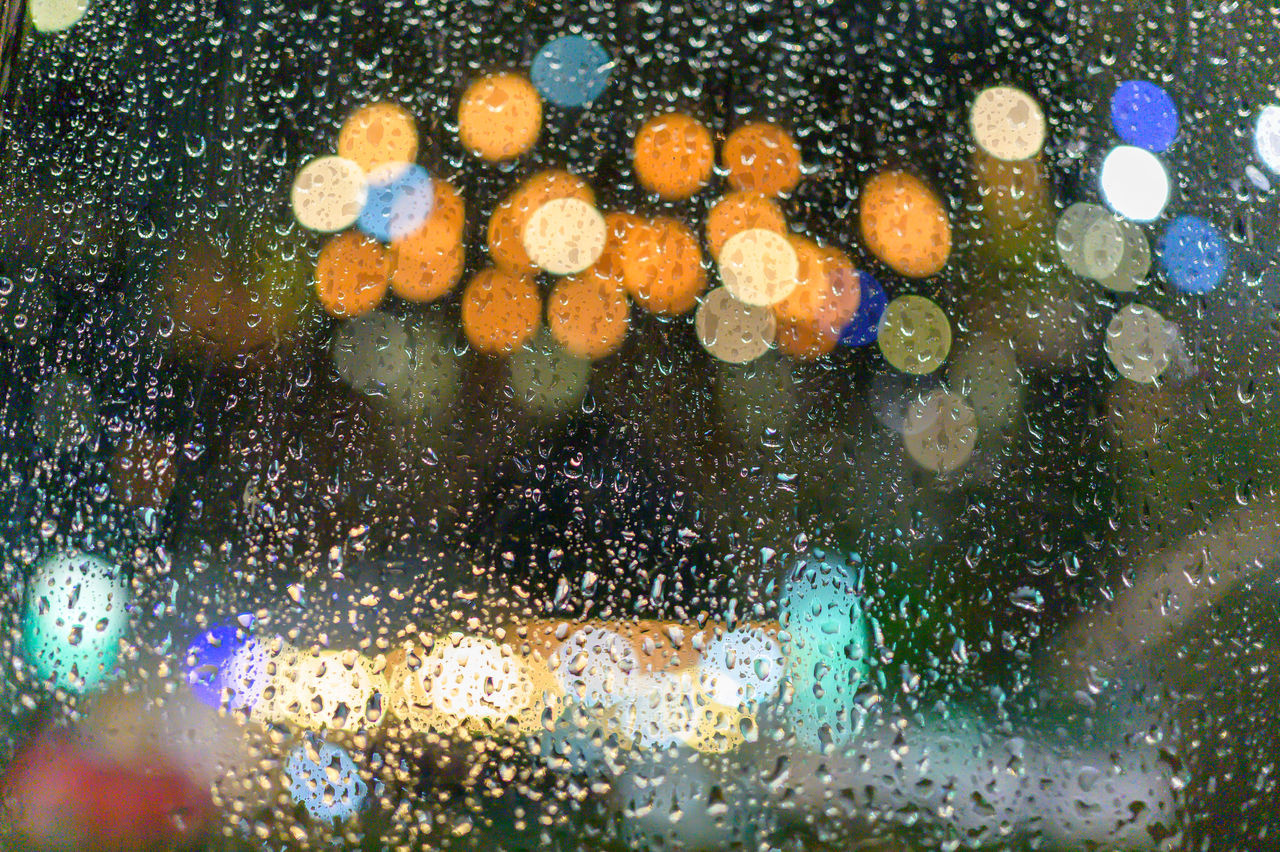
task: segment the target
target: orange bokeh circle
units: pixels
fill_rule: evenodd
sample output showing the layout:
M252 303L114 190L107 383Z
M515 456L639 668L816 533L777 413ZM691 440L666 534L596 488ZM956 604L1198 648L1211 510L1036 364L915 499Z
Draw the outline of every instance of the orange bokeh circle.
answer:
M317 296L325 311L336 317L356 317L372 311L382 300L388 288L392 266L392 256L381 243L354 231L348 231L331 238L320 252L315 271L314 279Z
M660 314L677 315L686 313L696 306L697 298L706 288L706 275L697 241L691 231L680 221L667 217L661 217L633 227L621 249L624 286L629 295L649 311Z
M623 212L610 212L605 214L606 230L606 239L605 248L590 271L612 280L619 287L623 287L625 278L623 259L623 248L637 228L646 224L646 219L634 214Z
M692 117L682 113L672 112L652 117L643 124L635 138L633 153L634 170L641 185L665 199L673 200L690 197L708 182L714 166L714 149L711 135L705 126Z
M730 133L723 146L721 154L722 163L727 171L727 181L734 189L760 192L770 197L791 192L801 179L801 156L795 141L787 131L778 125L766 122L755 122L741 126Z
M891 170L876 175L864 186L860 202L859 218L862 235L868 249L897 273L919 279L935 275L946 265L951 249L951 228L948 214L940 199L922 180L905 171Z
M553 339L575 356L592 360L602 358L618 350L625 339L629 325L629 304L625 293L617 280L594 268L581 274L564 277L557 282L548 299L547 324Z
M531 149L537 140L542 125L542 103L537 91L523 75L512 73L490 74L471 83L465 91L459 104L458 117L460 141L467 150L489 161L496 162L515 158Z
M461 276L465 262L465 247L461 244L465 220L465 205L459 194L448 182L438 179L434 181L435 204L430 216L416 231L392 245L393 266L390 285L396 296L409 301L424 302L440 298L452 290Z
M777 344L782 351L795 358L807 360L821 357L834 349L843 329L855 314L860 303L861 291L855 267L846 254L838 249L820 246L803 237L789 236L788 241L796 252L798 263L798 285L786 298L772 306L777 323Z
M472 346L482 353L494 355L509 354L532 337L541 325L541 302L534 277L510 273L490 267L475 274L467 284L462 297L461 316L464 333Z
M357 163L366 173L388 163L412 163L416 157L419 141L414 119L404 108L392 103L380 102L361 107L344 122L338 136L338 155Z

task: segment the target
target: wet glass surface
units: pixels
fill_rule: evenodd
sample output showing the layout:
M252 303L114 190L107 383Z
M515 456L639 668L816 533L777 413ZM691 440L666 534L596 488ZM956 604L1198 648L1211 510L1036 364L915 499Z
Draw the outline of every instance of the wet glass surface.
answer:
M3 838L17 849L1269 849L1276 843L1276 698L1280 301L1274 185L1280 172L1279 11L1263 3L598 3L184 3L33 0L8 6L0 72L0 451L4 643Z

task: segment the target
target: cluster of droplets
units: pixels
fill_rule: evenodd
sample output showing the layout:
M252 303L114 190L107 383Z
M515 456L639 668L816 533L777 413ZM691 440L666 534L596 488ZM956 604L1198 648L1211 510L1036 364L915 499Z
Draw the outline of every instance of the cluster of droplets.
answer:
M823 335L849 347L877 341L887 362L905 375L930 375L951 357L951 327L941 307L920 295L889 301L878 283L830 250L793 236L773 196L786 193L793 152L781 127L759 124L720 151L723 162L762 167L751 185L733 186L707 219L705 238L724 287L686 297L703 264L699 237L683 222L600 213L590 198L552 196L537 204L513 200L506 244L489 236L495 270L464 295L464 330L476 349L509 355L513 384L533 389L542 375L571 390L546 392L545 410L564 410L581 398L593 360L617 351L625 336L630 300L658 313L684 313L696 306L694 328L704 348L724 363L750 362L776 345L806 354L795 317L821 316ZM344 156L313 160L294 182L294 209L300 223L321 231L355 230L334 238L316 288L332 314L343 319L330 350L338 374L360 393L402 400L424 382L418 365L450 359L439 328L418 329L377 308L360 311L383 272L397 297L417 302L440 298L460 281L464 247L449 225L438 229L448 186L411 163L385 165ZM744 630L722 636L703 653L698 672L633 679L636 695L615 702L616 689L565 684L562 671L597 672L608 667L583 650L567 664L547 664L564 693L611 710L615 726L650 748L698 742L689 723L697 690L713 704L734 707L733 698L773 696L784 668L800 690L793 719L804 742L816 746L856 728L848 695L864 674L860 665L807 665L813 652L861 660L867 639L849 578L795 578L784 597L789 639ZM206 661L198 683L216 683L218 699L274 722L333 732L367 722L377 681L373 663L347 653L312 654L251 639L237 645L228 668ZM511 706L532 700L536 681L509 647L471 637L437 637L435 645L401 670L404 719L424 729L444 731L470 720L507 721ZM1012 355L999 348L971 361L952 360L952 386L915 398L895 422L909 453L924 467L946 473L963 464L982 428L1018 407L975 376L1015 374ZM918 176L896 171L881 174L863 188L862 239L871 253L904 279L934 276L947 264L951 232L944 205ZM486 159L503 160L529 150L538 133L521 76L505 75L469 89L459 116L465 147ZM1085 211L1089 224L1058 235L1067 266L1118 291L1145 278L1151 254L1140 228L1099 208ZM678 194L697 177L697 190L709 180L715 159L694 125L665 115L645 147L637 137L634 163L639 180L661 198ZM348 815L364 793L345 750L299 745L288 759L294 795L317 819ZM1038 109L1015 92L987 90L974 104L973 138L993 156L1019 160L1035 154ZM1177 336L1155 311L1138 305L1116 313L1106 350L1122 376L1155 381L1170 360L1159 353L1161 334ZM1166 232L1159 257L1172 278L1181 269L1191 292L1214 274L1202 247L1213 235L1191 220ZM523 253L520 275L539 270L560 277L545 304L537 290L512 284L500 256ZM677 149L675 179L641 157L643 150ZM544 98L572 108L576 94L552 95L535 59L531 84ZM612 239L618 249L613 283L592 280ZM494 132L462 117L508 112L510 123ZM816 307L792 296L810 281L824 282ZM629 652L612 649L606 657L630 681ZM608 54L580 63L578 74L609 67ZM48 439L55 446L83 440L74 428ZM413 354L424 338L436 341L425 360ZM828 585L838 590L832 601L812 603ZM485 326L495 310L513 325ZM353 270L343 266L346 252L358 257ZM740 659L767 662L744 671ZM448 665L465 671L443 678ZM466 671L471 660L484 676Z

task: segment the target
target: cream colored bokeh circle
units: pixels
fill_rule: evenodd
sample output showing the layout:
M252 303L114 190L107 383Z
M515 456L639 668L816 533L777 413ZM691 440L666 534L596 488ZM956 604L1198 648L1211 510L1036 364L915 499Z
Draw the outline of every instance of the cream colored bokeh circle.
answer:
M549 664L553 674L566 695L588 707L610 706L622 700L624 685L639 667L639 662L631 642L616 632L596 626L588 626L580 629L566 639L550 657Z
M778 690L784 675L786 664L781 646L776 639L762 629L749 627L736 629L710 641L706 647L698 666L702 686L711 700L726 707L737 707L747 702L770 700Z
M269 682L270 699L264 701L263 713L272 721L296 724L304 728L354 731L375 726L381 717L368 715L368 705L375 693L381 691L380 682L367 659L353 651L323 651L315 654L285 647L275 659L274 673Z
M725 286L712 291L702 302L695 315L695 329L700 343L712 355L721 361L738 364L747 363L764 354L773 343L776 332L776 319L772 311L766 307L749 305L735 298Z
M1119 309L1108 325L1104 346L1106 353L1120 375L1135 382L1154 383L1170 364L1170 349L1175 337L1170 331L1168 323L1158 312L1144 305L1132 304Z
M631 694L618 711L618 723L624 735L646 749L662 749L689 742L698 735L699 715L697 711L699 696L694 674L690 672L659 672L655 674L635 677L628 682Z
M38 32L55 32L67 29L80 21L88 10L88 0L30 0L29 8L32 24Z
M426 656L419 647L405 648L405 657L396 664L388 667L385 672L387 692L386 697L386 709L416 732L427 732L443 727L442 717L434 704L425 667L422 663Z
M576 198L561 198L548 201L531 214L521 234L523 247L534 264L554 275L566 275L581 272L595 263L603 251L607 234L605 219L591 204Z
M1081 247L1086 276L1099 281L1114 274L1123 259L1126 245L1125 234L1121 227L1121 221L1112 216L1106 216L1096 219L1084 233Z
M299 721L297 714L300 708L293 706L297 700L301 689L298 682L305 651L276 637L260 641L261 655L258 660L250 659L243 661L249 663L248 671L237 672L237 681L248 685L248 675L256 674L261 682L253 684L259 691L253 703L248 706L250 717L256 721L280 724Z
M687 746L705 754L724 754L739 748L750 736L753 740L756 735L753 731L755 722L753 714L743 712L736 703L728 705L716 702L705 696L699 696L694 703L694 718L695 734L684 741Z
M512 388L519 403L531 413L546 415L560 414L576 407L585 395L591 371L591 361L573 356L543 330L534 340L517 350L511 357L509 364Z
M948 371L949 384L953 391L965 396L974 410L979 425L982 429L995 431L1013 423L1021 411L1023 402L1023 377L1019 369L1012 346L998 340L978 338L953 354Z
M1151 261L1151 251L1146 235L1140 226L1127 220L1121 220L1119 224L1124 241L1123 254L1116 268L1111 274L1098 278L1099 282L1108 289L1117 292L1133 292L1146 277L1150 269Z
M881 319L877 339L882 354L893 367L904 372L921 375L933 372L945 361L951 345L951 328L942 309L929 299L919 296L909 295L897 298L888 304Z
M923 467L937 473L946 473L956 470L967 462L971 455L977 438L978 426L975 412L960 395L941 389L936 389L925 396L912 402L908 409L903 435L903 441L910 456Z
M730 237L722 248L718 260L721 279L726 289L741 302L755 306L769 306L785 299L798 285L798 259L795 251L783 235L764 229L747 229Z
M439 641L425 660L420 674L432 707L439 713L453 719L472 719L493 722L505 719L529 708L536 700L536 688L526 662L506 647L482 637L452 635Z
M325 156L310 161L299 170L292 185L291 202L295 218L300 224L309 229L322 232L333 232L345 229L355 223L366 201L368 189L365 173L354 161L338 156Z
M997 159L1013 161L1028 159L1038 153L1043 145L1046 130L1044 115L1034 98L1017 88L1005 86L987 88L977 96L970 110L970 126L975 142L986 152Z
M1059 254L1066 266L1075 274L1087 277L1089 268L1086 262L1084 247L1085 235L1096 222L1112 214L1100 205L1084 202L1078 202L1068 207L1059 218L1056 227L1056 243Z

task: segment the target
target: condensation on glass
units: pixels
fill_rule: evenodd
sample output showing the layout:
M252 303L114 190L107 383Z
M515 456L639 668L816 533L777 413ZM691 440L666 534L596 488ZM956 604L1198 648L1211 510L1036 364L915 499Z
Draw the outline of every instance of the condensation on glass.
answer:
M1280 171L1277 9L1248 0L1203 9L1156 3L471 2L145 4L137 0L9 1L0 20L0 454L5 646L0 829L7 849L1268 849L1276 843L1278 626L1280 281L1274 184Z

